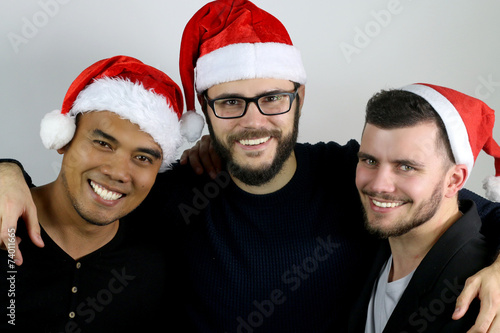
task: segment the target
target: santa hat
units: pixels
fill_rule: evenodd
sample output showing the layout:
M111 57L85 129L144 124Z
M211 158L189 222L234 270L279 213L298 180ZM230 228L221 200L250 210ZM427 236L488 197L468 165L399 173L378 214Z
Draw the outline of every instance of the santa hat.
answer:
M160 172L167 170L175 159L177 148L183 143L183 133L189 131L189 120L185 121L186 114L182 115L183 109L183 96L179 86L164 73L131 57L123 56L118 56L100 60L83 71L73 82L66 93L61 110L55 110L45 115L41 123L41 129L40 133L44 146L49 149L58 149L63 147L71 141L76 129L75 121L77 114L94 111L109 111L117 114L121 117L139 125L140 129L152 136L162 149L163 159Z
M213 86L221 83L245 79L266 78L284 79L303 84L306 82L306 75L299 50L294 47L286 29L278 19L246 0L217 0L209 3L200 9L191 19L186 26L182 38L180 54L180 73L188 110L195 110L195 92L200 93Z
M481 149L495 158L495 176L489 176L483 182L483 187L486 191L486 197L493 201L500 202L500 148L492 136L495 119L494 111L480 100L448 88L427 84L418 83L401 88L424 98L434 109L439 115L443 121L447 132L454 157L457 164L466 164L469 174Z

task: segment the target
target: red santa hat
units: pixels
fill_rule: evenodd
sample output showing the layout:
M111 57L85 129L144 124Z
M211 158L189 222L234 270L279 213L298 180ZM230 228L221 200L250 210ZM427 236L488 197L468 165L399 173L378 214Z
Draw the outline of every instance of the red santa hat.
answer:
M163 159L160 172L167 170L176 158L176 150L181 145L189 127L183 114L183 97L181 89L171 78L156 68L149 66L134 58L125 56L117 56L111 58L100 60L83 71L73 82L66 93L61 110L55 110L45 115L41 123L41 129L40 133L44 146L49 149L58 149L63 147L71 141L76 129L75 121L77 114L94 111L110 111L138 125L145 132L151 135L162 149Z
M440 116L446 128L452 150L457 164L465 164L470 174L478 154L482 150L495 158L495 176L489 176L483 182L483 187L486 191L486 197L493 201L500 202L500 147L492 137L495 118L494 110L493 110L480 100L451 89L434 85L418 83L404 87L402 89L416 94L424 98L435 110Z
M306 75L299 50L294 47L286 29L278 19L246 0L217 0L209 3L200 9L191 19L186 26L182 38L180 54L180 73L188 110L195 110L195 92L200 93L217 84L244 79L271 78L290 80L302 84L306 83Z

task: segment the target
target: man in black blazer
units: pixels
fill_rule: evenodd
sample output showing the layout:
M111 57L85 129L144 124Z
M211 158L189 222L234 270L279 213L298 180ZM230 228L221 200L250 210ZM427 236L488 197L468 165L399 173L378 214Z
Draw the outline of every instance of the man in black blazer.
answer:
M472 327L479 309L478 303L474 303L464 317L459 320L452 320L456 299L463 288L467 278L489 264L493 258L479 230L481 225L475 204L467 200L459 202L457 194L467 180L478 153L482 149L496 158L500 157L500 149L491 136L494 122L490 119L494 112L481 101L447 88L424 84L415 84L396 90L382 91L369 100L366 112L366 122L360 147L356 181L365 213L365 225L368 230L386 240L382 241L366 284L362 289L349 319L349 332L465 332ZM489 196L498 192L491 181L485 185Z

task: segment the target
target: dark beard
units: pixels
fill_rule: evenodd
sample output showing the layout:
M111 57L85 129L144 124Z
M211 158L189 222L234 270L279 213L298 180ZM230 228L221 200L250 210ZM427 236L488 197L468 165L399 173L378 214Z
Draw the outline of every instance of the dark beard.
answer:
M284 164L293 152L298 136L299 108L297 105L294 120L293 129L291 134L283 138L281 132L277 130L273 131L261 130L246 131L238 134L238 139L267 136L272 136L278 140L276 155L271 164L258 169L253 169L237 164L232 157L230 149L225 146L215 135L209 117L207 117L207 124L212 141L212 145L219 156L225 161L228 172L233 176L245 184L252 186L261 186L271 181L282 169ZM229 138L230 143L235 138Z

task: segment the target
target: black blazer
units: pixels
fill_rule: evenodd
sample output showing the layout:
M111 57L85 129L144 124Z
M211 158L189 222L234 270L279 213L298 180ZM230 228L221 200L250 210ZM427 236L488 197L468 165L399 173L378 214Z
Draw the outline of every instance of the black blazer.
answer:
M474 202L470 201L463 201L460 208L464 215L451 226L439 239L424 258L418 267L389 319L383 333L404 332L465 332L473 326L479 311L479 301L474 301L464 317L457 321L451 319L455 306L455 302L463 287L467 278L491 263L492 255L479 231L481 226L481 221ZM364 332L366 322L368 306L373 287L377 280L383 265L388 259L390 255L389 243L385 240L381 245L373 264L366 283L361 289L358 299L355 303L350 315L348 332Z

